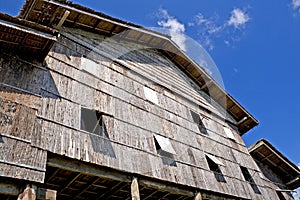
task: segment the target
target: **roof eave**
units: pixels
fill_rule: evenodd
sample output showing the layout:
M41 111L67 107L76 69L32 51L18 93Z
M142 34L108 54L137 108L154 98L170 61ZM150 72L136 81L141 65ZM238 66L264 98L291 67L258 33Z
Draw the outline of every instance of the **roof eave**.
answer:
M183 52L167 35L152 31L131 23L120 20L92 10L88 8L62 0L58 1L52 0L27 0L20 13L19 17L37 23L42 24L51 28L62 18L62 13L67 10L71 12L67 18L64 25L74 28L81 28L88 31L92 31L110 36L111 36L126 32L125 38L129 40L147 45L152 48L157 48L165 52L166 55L179 67L187 74L210 96L226 110L237 122L237 126L241 135L258 125L258 121L248 112L232 97L213 80L203 69ZM42 8L53 7L53 9L50 9L52 13L46 13L51 15L51 19L45 20L43 21L42 17L38 17L36 12ZM87 16L86 20L88 24L81 25L80 16ZM209 87L205 87L208 80L210 82ZM57 9L61 9L62 12L56 12ZM95 21L95 24L91 24L91 21ZM154 43L154 38L157 41Z

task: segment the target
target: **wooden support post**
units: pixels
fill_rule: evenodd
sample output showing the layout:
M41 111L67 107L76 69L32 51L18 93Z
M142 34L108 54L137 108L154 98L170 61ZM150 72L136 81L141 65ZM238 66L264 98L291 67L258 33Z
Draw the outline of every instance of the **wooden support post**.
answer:
M131 185L131 192L132 200L140 200L140 196L139 191L138 181L137 178L133 177L133 179Z
M43 188L37 188L34 186L27 185L23 192L24 193L19 194L18 199L19 200L56 200L56 193L58 193L54 190L51 190Z
M196 193L194 200L202 200L202 196L200 192Z
M37 193L37 200L56 200L57 191L43 188L38 188Z
M24 193L19 194L18 199L19 200L36 200L36 195L35 190L28 185L27 185L23 192Z

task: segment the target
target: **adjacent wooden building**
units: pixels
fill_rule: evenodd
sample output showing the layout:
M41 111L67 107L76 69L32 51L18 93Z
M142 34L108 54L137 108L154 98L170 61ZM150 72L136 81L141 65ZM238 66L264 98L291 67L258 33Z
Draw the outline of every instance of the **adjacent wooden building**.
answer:
M262 172L251 156L241 137L245 133L258 124L258 121L227 93L196 63L187 55L167 36L63 0L27 0L17 18L0 13L0 199L16 199L20 193L19 198L44 199L161 199L165 200L210 199L280 199L275 187L271 186L264 181Z
M294 190L300 187L300 169L272 145L271 143L264 139L262 139L257 142L249 147L249 151L251 155L261 170L263 174L262 178L268 185L276 190L277 194L280 198L280 200L284 200L293 199L292 194Z

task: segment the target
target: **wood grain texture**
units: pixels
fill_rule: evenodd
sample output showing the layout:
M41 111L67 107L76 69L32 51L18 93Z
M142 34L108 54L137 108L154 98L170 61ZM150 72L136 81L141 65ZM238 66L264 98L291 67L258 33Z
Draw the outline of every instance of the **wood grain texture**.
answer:
M42 65L36 66L16 60L12 61L5 59L0 60L1 68L0 83L0 131L3 135L5 143L0 143L2 160L9 162L1 172L4 176L17 177L27 180L42 182L44 177L43 171L46 167L47 152L65 156L91 164L95 164L147 177L154 178L211 192L248 199L263 199L253 192L248 182L245 181L240 170L240 165L248 168L259 188L266 196L265 183L258 175L259 170L248 152L247 148L234 125L235 121L221 107L215 103L184 73L173 63L157 50L147 49L143 46L122 41L108 40L102 36L87 33L72 29L61 31L61 36L55 44ZM106 134L101 136L86 132L80 129L82 107L87 109L96 110L103 115L103 121L105 125ZM168 139L176 153L173 157L160 154L155 144L154 135L158 135ZM215 173L210 170L205 155L213 155L225 165L220 167L226 181L222 182L217 181ZM157 97L157 104L148 101L144 92L144 86L154 91ZM199 128L199 122L195 122L192 115L192 111L199 115L207 134L203 134ZM231 128L236 141L229 139L224 131L224 127ZM11 172L6 169L16 162L16 168ZM92 70L87 69L87 63L94 66ZM86 62L86 66L82 67L82 62Z

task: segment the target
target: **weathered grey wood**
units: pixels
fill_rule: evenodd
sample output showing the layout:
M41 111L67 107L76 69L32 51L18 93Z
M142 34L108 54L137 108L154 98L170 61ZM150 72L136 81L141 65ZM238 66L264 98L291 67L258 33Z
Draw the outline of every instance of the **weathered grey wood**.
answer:
M198 199L261 199L265 196L275 198L275 194L264 188L274 186L258 177L259 170L253 161L236 127L231 124L236 122L232 117L227 117L223 108L215 103L184 73L170 60L156 50L145 49L144 46L123 41L109 40L102 35L89 33L80 30L63 28L60 37L46 58L44 64L36 65L22 62L16 58L10 59L2 58L0 72L0 130L3 143L0 143L0 176L23 179L42 183L45 177L46 163L49 167L62 169L71 172L76 172L103 178L132 184L132 199L139 199L138 186L153 188L159 191L168 192ZM107 132L104 137L80 130L82 108L96 110L103 114L103 120ZM168 139L176 152L172 157L160 154L154 140L154 134ZM205 155L213 155L225 165L220 167L226 182L219 182L208 165ZM260 196L254 193L249 183L245 181L239 169L240 165L247 167L263 194ZM199 115L208 133L204 135L199 129L199 125L193 118L191 110ZM157 97L157 102L152 102L145 96L144 87L153 90ZM225 133L223 127L231 127L236 141L230 140ZM77 197L88 190L88 186L76 192ZM131 180L133 174L140 178ZM195 196L194 191L202 192ZM66 188L72 183L65 183ZM47 162L47 151L50 155ZM63 195L62 190L57 196Z

